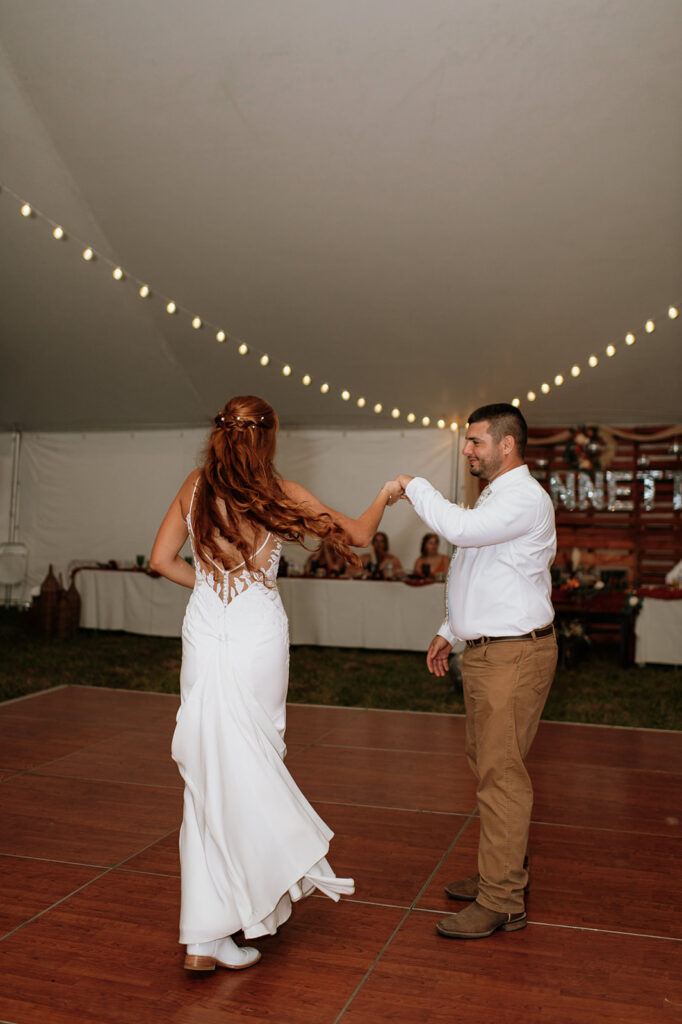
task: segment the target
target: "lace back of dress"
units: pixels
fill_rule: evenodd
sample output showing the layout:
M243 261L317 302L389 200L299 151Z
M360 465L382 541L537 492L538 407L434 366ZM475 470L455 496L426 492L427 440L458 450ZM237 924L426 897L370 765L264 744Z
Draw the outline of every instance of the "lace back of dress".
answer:
M251 567L247 567L244 562L232 568L226 568L218 564L205 553L198 552L192 524L191 515L194 496L194 492L187 517L187 524L197 577L217 593L225 606L255 584L270 589L275 589L281 549L281 541L275 535L268 533L264 541L250 558Z

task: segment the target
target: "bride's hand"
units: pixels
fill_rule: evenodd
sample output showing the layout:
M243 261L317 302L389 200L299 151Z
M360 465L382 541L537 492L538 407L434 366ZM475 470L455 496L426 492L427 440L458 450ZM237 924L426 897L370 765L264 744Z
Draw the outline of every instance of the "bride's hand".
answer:
M387 493L386 504L388 505L392 505L404 495L403 489L396 479L392 481L387 481L384 485L383 490Z

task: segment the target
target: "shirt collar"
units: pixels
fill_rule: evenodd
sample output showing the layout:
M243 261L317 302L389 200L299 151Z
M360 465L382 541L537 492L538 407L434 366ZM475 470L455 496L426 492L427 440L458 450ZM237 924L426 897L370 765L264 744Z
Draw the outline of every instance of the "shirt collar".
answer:
M493 492L502 489L519 481L524 477L529 476L529 470L527 464L524 464L506 472L497 477L488 485Z

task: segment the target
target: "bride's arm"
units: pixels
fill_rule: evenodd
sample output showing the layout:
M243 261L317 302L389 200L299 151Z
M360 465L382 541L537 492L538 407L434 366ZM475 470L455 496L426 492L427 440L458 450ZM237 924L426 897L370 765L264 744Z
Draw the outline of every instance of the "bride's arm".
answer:
M392 504L403 494L402 489L394 480L385 483L372 503L358 518L352 518L327 506L304 487L292 481L281 481L281 485L287 495L291 500L304 507L315 516L325 513L345 532L349 544L358 547L366 547L370 544L388 504Z
M179 554L188 537L188 531L183 509L189 505L196 475L191 473L176 496L162 522L154 542L150 558L150 568L172 581L186 587L193 589L195 581L195 570Z

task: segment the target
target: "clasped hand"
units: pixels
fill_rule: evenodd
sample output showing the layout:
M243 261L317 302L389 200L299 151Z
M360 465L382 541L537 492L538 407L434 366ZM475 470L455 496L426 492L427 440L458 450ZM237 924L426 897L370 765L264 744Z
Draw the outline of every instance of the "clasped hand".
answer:
M409 498L405 495L405 489L413 477L405 475L399 475L396 479L385 483L384 487L388 492L387 505L392 505L398 500L402 498L409 502Z

